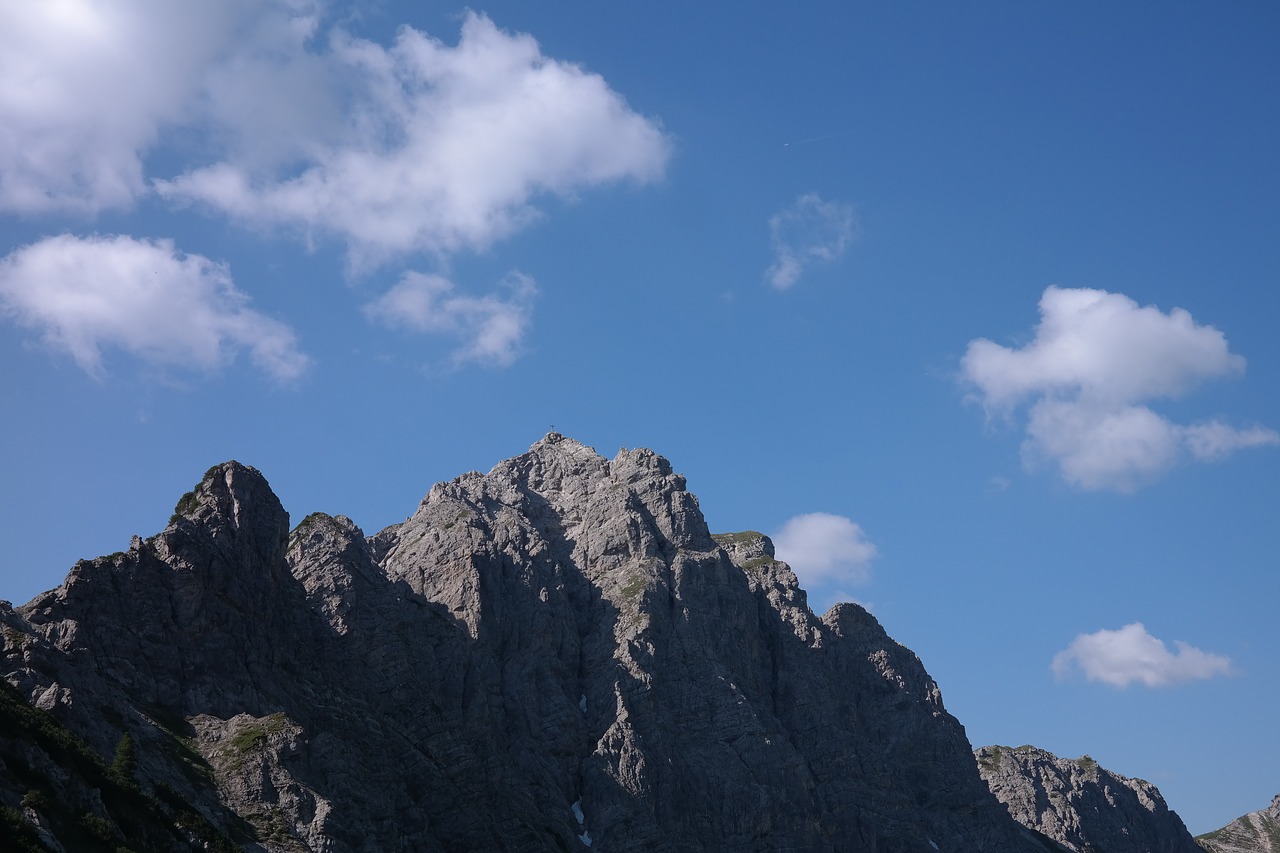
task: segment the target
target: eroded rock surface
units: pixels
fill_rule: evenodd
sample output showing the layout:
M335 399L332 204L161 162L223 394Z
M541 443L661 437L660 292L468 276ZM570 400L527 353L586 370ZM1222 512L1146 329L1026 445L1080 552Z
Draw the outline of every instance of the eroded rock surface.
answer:
M1157 788L1144 780L1125 777L1105 770L1088 756L1068 760L1031 746L1011 747L991 746L978 749L975 754L983 778L1014 819L1026 827L1034 829L1078 853L1136 851L1151 853L1203 853L1177 814L1169 809Z
M127 774L140 792L179 800L242 849L281 851L870 851L1050 850L1049 843L1011 820L980 778L964 733L915 655L889 638L874 617L854 604L840 604L820 618L811 612L794 575L760 534L710 535L695 497L665 459L647 450L623 450L611 460L553 432L517 458L433 487L410 518L369 538L347 518L310 514L294 529L260 472L234 462L215 466L180 503L169 527L126 552L77 564L61 587L19 608L0 606L6 679L108 761L126 734L135 750ZM0 775L0 805L18 808L22 784ZM109 825L121 819L106 805L94 813Z

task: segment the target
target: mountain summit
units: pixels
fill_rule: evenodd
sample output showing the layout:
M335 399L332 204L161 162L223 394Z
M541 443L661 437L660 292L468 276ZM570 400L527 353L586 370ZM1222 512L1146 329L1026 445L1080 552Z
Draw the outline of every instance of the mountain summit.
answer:
M9 830L49 849L126 849L145 830L149 848L308 851L896 851L1044 851L1057 845L1014 822L981 779L966 737L916 656L889 638L875 618L856 604L839 604L819 619L767 538L755 533L712 535L683 477L652 450L622 450L612 459L552 432L521 456L433 487L408 520L368 537L346 517L311 514L290 531L287 515L260 472L234 462L214 466L180 502L167 528L125 552L76 564L62 586L18 608L2 604L4 679L37 708L0 734L0 797ZM81 743L85 770L68 772L65 743Z

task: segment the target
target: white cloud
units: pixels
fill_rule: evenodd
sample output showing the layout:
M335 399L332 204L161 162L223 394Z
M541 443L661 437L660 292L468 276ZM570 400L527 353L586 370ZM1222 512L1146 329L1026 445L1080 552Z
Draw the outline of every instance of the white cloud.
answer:
M1063 478L1080 488L1130 491L1154 479L1184 458L1213 459L1241 448L1280 443L1280 433L1262 427L1236 428L1217 420L1186 425L1175 424L1143 404L1153 399L1181 396L1207 380L1243 373L1245 359L1230 352L1224 335L1214 327L1197 324L1188 312L1177 308L1167 314L1152 306L1141 307L1124 295L1095 290L1048 287L1040 300L1041 320L1030 343L1016 350L982 338L970 342L962 363L963 377L974 386L989 413L1010 416L1020 405L1028 404L1027 436L1022 458L1030 467L1043 459L1056 463Z
M813 513L796 516L788 520L779 532L771 536L778 559L787 562L804 584L863 583L870 578L870 563L877 553L877 549L866 537L860 526L847 518L829 513Z
M91 214L107 208L128 208L146 189L143 158L166 127L189 122L211 63L224 53L250 16L276 16L281 5L238 0L218 3L175 3L159 0L108 3L91 0L47 0L0 4L0 210L29 214L68 211Z
M245 224L344 241L352 267L364 268L418 253L433 254L443 267L453 252L483 249L540 217L539 202L619 181L649 182L661 178L672 148L657 122L639 115L598 75L543 54L532 36L502 31L482 14L467 13L456 47L404 26L390 47L363 40L325 22L324 0L231 0L175 4L163 1L50 0L29 4L0 4L0 213L93 215L107 209L129 209L147 192L226 215ZM517 277L505 293L472 299L407 279L369 309L371 318L453 332L467 340L453 360L506 364L516 357L530 319L533 281ZM186 350L114 328L104 315L73 330L66 315L17 285L7 296L11 312L40 327L88 370L101 373L103 343L149 353L157 360L205 365L218 361L198 335ZM76 243L80 251L121 253L125 244L172 252L171 245L122 239ZM274 373L284 376L302 364L291 342L279 351ZM409 311L394 321L396 300L430 307L431 321ZM239 340L223 328L216 351ZM236 294L227 278L221 305ZM152 170L162 162L169 171L159 180Z
M501 284L500 290L506 292L477 297L456 294L454 283L438 275L409 272L383 296L365 306L366 315L371 319L388 325L426 333L443 333L462 338L465 343L453 353L453 363L475 362L499 366L510 365L518 356L532 315L532 303L537 291L533 279L518 272L511 272Z
M1141 307L1127 296L1093 289L1069 289L1050 286L1044 292L1039 304L1041 316L1034 341L1019 349L1010 349L984 339L972 341L965 357L966 376L981 388L988 406L1006 406L1030 396L1061 392L1105 403L1178 396L1206 379L1244 372L1245 359L1229 352L1225 336L1212 326L1197 325L1189 313L1177 307L1167 314L1152 306Z
M480 249L524 226L539 215L534 202L542 193L571 197L577 190L623 179L650 181L662 175L670 146L657 124L633 112L602 78L571 64L543 56L532 36L502 32L486 16L469 13L456 48L409 27L402 28L390 49L334 31L323 59L327 79L344 81L344 124L285 170L255 171L251 163L231 158L156 184L167 198L203 203L248 223L289 226L336 235L348 243L354 264L365 265L416 252L446 255L464 249ZM228 83L220 101L231 104L257 87L280 85L283 74L264 70L262 75L243 74ZM248 122L256 111L242 110Z
M234 286L228 268L201 256L178 253L171 241L143 241L124 236L79 237L61 234L18 249L0 260L0 309L27 327L38 329L47 345L67 352L84 371L97 378L104 376L103 349L116 348L156 366L213 370L226 364L237 350L247 349L254 362L279 382L299 378L309 361L298 349L295 336L288 327L249 308L247 297Z
M1153 687L1232 674L1230 658L1206 652L1180 641L1174 641L1175 652L1171 652L1164 642L1149 634L1142 623L1135 622L1116 630L1100 630L1094 633L1078 635L1068 647L1053 658L1052 667L1056 677L1063 679L1078 669L1089 681L1100 681L1116 687L1125 687L1134 682Z
M598 75L544 55L532 36L503 32L482 14L467 14L457 47L405 26L389 48L323 26L316 0L234 0L180 4L151 0L122 3L51 0L0 6L0 210L30 213L128 208L151 186L174 201L201 203L244 222L337 236L348 243L355 263L374 263L416 252L443 254L485 247L535 219L540 195L571 197L581 189L626 179L647 182L662 176L671 147L657 123L639 115ZM173 179L151 181L146 159L162 142L182 141L165 156L187 158ZM205 166L191 168L192 157L204 157Z
M772 249L777 259L766 271L766 278L773 287L781 290L789 288L796 283L807 268L817 263L833 262L842 256L856 235L857 227L853 206L843 203L823 201L815 192L798 197L792 205L770 218L769 223Z

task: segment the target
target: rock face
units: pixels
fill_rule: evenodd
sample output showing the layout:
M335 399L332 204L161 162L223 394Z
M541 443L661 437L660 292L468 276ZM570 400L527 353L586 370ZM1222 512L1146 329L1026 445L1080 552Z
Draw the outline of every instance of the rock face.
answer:
M129 755L109 772L162 826L147 849L234 849L282 851L880 851L1026 851L1054 849L1048 841L1012 822L981 780L965 735L915 655L890 639L869 612L849 603L815 617L792 573L760 534L710 535L695 498L665 459L647 450L621 451L612 461L554 432L517 458L432 488L408 520L367 538L348 518L311 514L290 532L287 515L259 471L233 462L211 468L162 532L122 553L76 564L62 586L19 608L0 603L5 679L105 767L128 739ZM56 754L0 740L0 804L11 828L25 821L56 851L57 828L77 819L107 851L132 839L122 809L71 783ZM79 798L71 809L55 806L59 784ZM100 849L83 839L64 849Z
M1219 830L1197 837L1199 844L1211 853L1280 853L1280 795L1276 795L1268 808L1242 816Z
M989 746L978 749L975 754L982 777L1016 821L1051 838L1077 853L1124 851L1144 851L1148 853L1203 853L1177 814L1169 809L1157 788L1144 780L1128 778L1103 769L1087 755L1073 761L1030 746L1016 747Z

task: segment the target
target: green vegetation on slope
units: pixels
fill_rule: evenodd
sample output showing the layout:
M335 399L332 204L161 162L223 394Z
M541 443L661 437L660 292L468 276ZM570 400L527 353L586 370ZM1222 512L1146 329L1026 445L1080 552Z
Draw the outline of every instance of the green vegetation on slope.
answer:
M132 851L207 850L216 853L236 853L241 850L170 787L158 784L155 797L146 793L133 777L136 764L133 740L126 734L121 738L114 763L109 767L91 748L48 713L29 705L16 689L0 679L0 758L13 786L25 791L18 806L0 802L0 840L19 853L48 853L25 810L35 810L43 824L65 849L93 853L128 853ZM100 805L92 805L87 793L97 789ZM84 800L66 794L74 789L85 792ZM58 777L68 773L70 782Z

